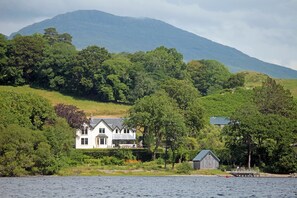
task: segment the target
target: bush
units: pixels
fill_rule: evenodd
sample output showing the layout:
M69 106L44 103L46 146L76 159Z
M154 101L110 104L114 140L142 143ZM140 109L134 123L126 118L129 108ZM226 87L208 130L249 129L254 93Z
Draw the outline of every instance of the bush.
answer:
M116 158L117 157L104 157L99 161L101 161L101 165L124 165L124 160Z
M131 149L80 149L80 150L83 154L88 156L92 158L96 158L99 159L105 156L113 156L122 159L128 159L130 158L143 161L150 161L151 159L151 153L146 149L135 148Z
M221 171L231 171L232 170L232 166L228 165L220 165L219 168Z
M177 166L176 170L177 168L177 173L180 174L190 174L190 172L192 169L191 165L187 162L184 162L182 163L178 166Z
M133 155L132 150L123 149L119 149L115 154L115 158L116 157L120 159L129 160L133 160L137 158Z
M99 159L85 159L84 162L89 165L92 166L96 166L101 165L101 160Z

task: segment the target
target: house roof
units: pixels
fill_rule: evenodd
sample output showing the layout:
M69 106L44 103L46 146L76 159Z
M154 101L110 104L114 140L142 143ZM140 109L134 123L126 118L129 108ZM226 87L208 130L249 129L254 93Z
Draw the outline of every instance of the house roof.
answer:
M90 126L94 128L98 123L102 121L106 123L113 131L116 128L123 129L124 127L124 123L123 125L124 119L122 118L91 118L90 121Z
M210 117L210 124L217 125L228 125L230 123L230 119L226 117Z
M200 151L200 153L192 160L195 161L201 161L209 154L210 154L218 161L220 161L218 157L210 150L204 150Z

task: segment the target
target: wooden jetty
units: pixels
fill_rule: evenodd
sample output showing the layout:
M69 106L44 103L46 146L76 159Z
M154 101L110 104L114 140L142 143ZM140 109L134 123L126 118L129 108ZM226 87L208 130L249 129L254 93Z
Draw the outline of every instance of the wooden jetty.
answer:
M230 174L236 177L260 177L260 173L252 171L233 171L231 172L230 173Z

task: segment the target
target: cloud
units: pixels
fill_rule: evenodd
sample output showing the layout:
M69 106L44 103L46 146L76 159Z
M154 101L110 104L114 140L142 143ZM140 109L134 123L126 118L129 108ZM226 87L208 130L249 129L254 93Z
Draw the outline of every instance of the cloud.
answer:
M82 9L92 9L99 10L122 16L143 17L147 17L162 20L178 27L215 41L238 49L251 56L256 57L265 61L288 66L297 70L297 56L297 23L295 22L297 17L297 0L291 0L284 1L274 0L251 0L247 1L239 0L226 0L222 1L212 0L152 0L148 1L144 0L42 0L12 0L8 1L0 1L0 32L9 34L20 29L25 26L46 18L50 18L62 13Z

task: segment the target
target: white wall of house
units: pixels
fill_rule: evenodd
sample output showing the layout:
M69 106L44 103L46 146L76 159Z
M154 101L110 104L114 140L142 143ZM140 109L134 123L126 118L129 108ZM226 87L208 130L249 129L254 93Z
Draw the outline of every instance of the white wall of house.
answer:
M105 122L101 121L93 128L85 124L83 125L84 129L88 128L87 132L84 130L78 129L76 132L76 142L75 146L77 149L81 149L102 148L111 148L115 146L115 145L112 140L136 140L136 134L133 130L116 128L112 131L110 127L109 127ZM130 146L128 145L119 145L121 146L128 147ZM134 144L130 145L131 148Z
M87 134L83 134L83 132L81 129L77 130L76 135L76 148L80 149L95 148L111 148L112 146L112 132L108 126L103 122L102 121L92 129L86 125L84 125L85 128L88 127L88 131ZM85 141L85 137L86 138L88 139L86 143Z

